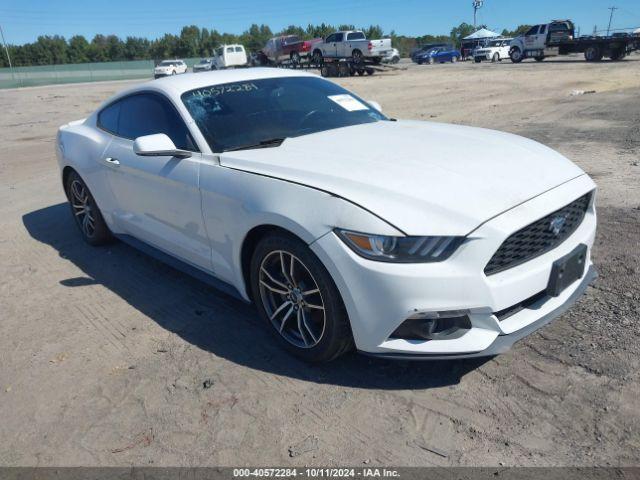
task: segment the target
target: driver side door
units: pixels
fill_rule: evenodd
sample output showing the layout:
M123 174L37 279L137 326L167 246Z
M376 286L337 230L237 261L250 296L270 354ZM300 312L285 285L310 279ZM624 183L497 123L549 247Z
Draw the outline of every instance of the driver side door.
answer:
M135 238L198 267L210 270L210 244L203 224L199 186L199 173L201 158L184 122L171 102L161 94L153 92L144 92L131 95L117 102L119 123L102 161L107 170L108 182L116 200L116 211L114 216L120 230ZM139 156L133 150L133 143L136 138L162 132L171 138L177 148L193 151L191 158L179 158L168 156Z
M324 57L332 58L337 56L337 43L338 33L335 33L330 35L326 38L325 42L322 46L321 50Z

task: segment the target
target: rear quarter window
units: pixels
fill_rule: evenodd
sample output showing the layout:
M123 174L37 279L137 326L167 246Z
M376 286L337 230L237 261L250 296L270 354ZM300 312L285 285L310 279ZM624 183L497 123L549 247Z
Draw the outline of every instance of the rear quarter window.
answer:
M118 131L119 117L121 102L118 101L108 106L101 111L98 115L98 119L97 123L100 128L116 135Z
M352 32L347 35L347 40L358 40L365 39L365 36L363 32Z

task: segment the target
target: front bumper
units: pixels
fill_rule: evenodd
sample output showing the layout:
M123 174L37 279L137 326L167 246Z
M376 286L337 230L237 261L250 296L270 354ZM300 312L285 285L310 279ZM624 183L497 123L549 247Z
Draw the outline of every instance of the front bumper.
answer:
M499 335L488 348L479 352L462 354L424 355L401 354L389 353L377 353L361 352L367 355L383 358L407 360L447 360L495 356L507 352L516 342L520 340L546 325L556 318L564 313L583 295L587 288L598 276L594 266L591 265L578 286L564 303L527 326L513 333L504 335Z
M350 320L356 348L363 352L387 357L448 358L491 356L506 350L516 341L560 315L582 294L596 275L590 260L590 251L595 237L596 215L593 199L581 224L575 232L556 248L523 264L489 276L484 275L484 268L504 240L513 233L594 189L595 185L588 176L583 175L512 209L486 222L469 235L463 245L445 262L426 264L391 264L367 260L354 253L333 232L322 237L310 246L330 272L343 298ZM462 335L448 339L426 340L411 340L392 337L392 333L408 318L418 312L438 312L466 310L472 327ZM588 247L585 274L556 297L544 296L512 315L498 318L496 313L515 306L545 291L550 277L553 262L566 255L582 243Z

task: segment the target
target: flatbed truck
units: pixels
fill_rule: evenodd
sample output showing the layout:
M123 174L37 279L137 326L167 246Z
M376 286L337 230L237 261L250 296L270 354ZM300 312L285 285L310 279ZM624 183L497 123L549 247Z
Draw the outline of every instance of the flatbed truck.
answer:
M512 40L510 48L509 55L513 63L519 63L528 58L533 58L537 61L543 61L546 57L583 53L586 61L593 62L601 61L605 57L615 61L622 60L633 51L640 49L640 38L629 36L622 36L618 35L602 37L594 36L575 37L575 26L571 20L555 20L547 24L536 25L532 27L524 34Z

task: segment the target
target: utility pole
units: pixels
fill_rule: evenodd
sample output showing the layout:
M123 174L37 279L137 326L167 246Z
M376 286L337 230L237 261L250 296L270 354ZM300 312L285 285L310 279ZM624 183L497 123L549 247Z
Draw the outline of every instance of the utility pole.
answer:
M5 51L8 61L12 77L12 80L15 80L15 77L12 64L11 61L10 55L6 43L2 27L0 24L0 35Z
M472 4L474 9L474 31L477 27L477 11L483 6L484 2L484 0L473 0Z
M608 8L611 10L610 18L608 27L607 32L607 38L610 34L610 32L612 20L615 10L619 9L618 8L618 7L613 6Z

